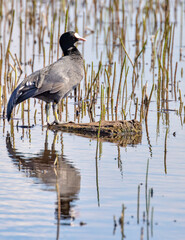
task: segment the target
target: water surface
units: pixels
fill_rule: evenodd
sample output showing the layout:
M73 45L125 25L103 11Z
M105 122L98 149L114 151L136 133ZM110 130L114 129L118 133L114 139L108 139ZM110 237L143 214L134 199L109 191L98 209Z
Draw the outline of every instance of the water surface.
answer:
M122 147L118 143L100 142L98 157L96 157L97 140L63 132L54 132L42 127L41 115L41 103L32 99L30 103L30 112L24 111L24 120L21 119L21 107L15 115L12 125L2 118L5 105L1 104L0 136L0 239L151 239L184 239L185 229L185 210L184 206L185 194L184 186L185 180L184 109L180 110L184 103L184 47L182 27L184 22L184 3L177 0L176 11L174 1L170 6L170 22L172 26L177 21L175 28L172 64L172 72L174 76L176 62L178 62L176 77L176 89L174 93L170 68L169 96L164 106L161 101L159 110L157 103L157 87L159 80L158 63L156 58L155 67L151 68L152 40L158 30L156 48L159 54L160 37L164 29L164 24L160 29L160 14L157 12L157 29L153 28L153 16L146 17L145 12L147 3L142 2L140 6L141 10L138 14L139 1L125 1L125 45L130 57L134 59L137 45L136 36L136 18L139 14L140 33L139 48L142 49L142 40L143 18L146 18L147 31L144 35L147 40L145 53L139 59L141 67L137 69L139 79L134 93L141 107L142 87L147 83L147 93L150 94L154 82L155 86L149 108L147 124L143 118L142 123L143 130L141 141L136 144L132 144ZM81 35L90 33L90 28L95 32L87 36L87 41L84 46L78 45L79 50L84 53L85 64L89 66L86 80L91 81L92 62L97 73L100 58L103 66L100 77L100 81L106 89L107 83L105 69L110 67L114 72L114 62L117 63L116 79L114 95L114 103L116 100L122 62L120 56L122 50L119 39L122 27L122 3L118 1L112 2L119 2L119 29L116 33L116 7L113 3L113 14L111 19L109 11L110 4L107 0L103 5L97 4L97 11L95 15L95 6L90 1L84 6L80 0L77 4L77 24L78 30ZM41 4L36 2L35 31L32 24L27 26L26 35L24 29L26 1L22 1L22 13L19 1L13 1L15 12L14 24L10 49L12 54L16 54L22 63L23 73L19 81L24 79L24 75L43 67L44 61L43 47L39 53L39 17L49 9L48 22L44 40L45 54L45 65L52 62L52 56L49 52L52 14L57 13L54 30L53 61L57 60L57 40L59 11L61 15L60 33L63 32L66 7L62 10L60 1L54 1L53 5L46 1ZM135 110L134 101L129 98L132 91L132 67L128 59L126 65L129 69L127 84L127 97L126 116L128 120L134 118ZM10 32L7 21L3 15L1 23L3 70L9 72L5 67L5 54ZM86 122L90 122L88 114L76 118L74 112L74 98L68 98L68 109L67 120ZM75 29L75 5L69 4L69 29ZM95 120L100 120L100 94L97 99ZM9 82L1 77L2 88L7 82L7 99L10 95ZM22 19L22 54L20 50L20 19ZM31 2L27 1L28 16L32 13L33 7ZM122 91L119 103L118 119L122 119L121 108ZM17 123L20 127L34 124L34 128L16 128ZM164 18L163 2L160 0L160 11ZM107 55L109 50L113 52L112 63ZM85 97L84 81L80 86ZM11 2L7 1L7 11L11 9ZM66 109L62 113L62 120L66 119ZM31 59L34 65L24 65ZM182 105L179 98L179 88L182 96ZM124 222L121 224L122 214L124 208ZM118 45L113 51L113 43ZM138 109L137 117L139 121L140 113ZM26 101L24 108L29 109ZM111 113L106 119L112 119ZM105 41L110 30L110 37ZM112 84L113 75L109 77ZM6 32L2 29L6 24ZM140 190L138 202L138 186ZM153 3L154 10L157 4ZM26 49L24 46L26 36ZM83 29L83 25L89 29ZM122 87L125 78L124 73ZM4 97L2 89L1 97Z

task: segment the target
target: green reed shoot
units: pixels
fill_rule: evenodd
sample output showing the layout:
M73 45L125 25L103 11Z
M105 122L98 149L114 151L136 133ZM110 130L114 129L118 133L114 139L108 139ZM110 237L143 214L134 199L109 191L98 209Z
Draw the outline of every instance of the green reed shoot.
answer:
M68 31L67 30L68 18L69 6L66 10L65 17L65 23L64 32Z
M164 150L164 171L166 175L167 173L167 139L168 131L169 131L167 127L165 137Z
M122 78L124 66L126 62L126 57L125 57L121 68L120 77L118 89L117 96L116 104L115 109L115 115L117 121L117 115L118 105L120 93L121 88Z
M137 224L139 224L139 221L140 217L139 219L140 211L140 185L138 185L137 198Z
M5 56L6 61L8 57L8 52L10 49L10 48L12 37L13 28L14 24L14 20L15 10L13 10L12 13L12 20L10 32L9 39L6 52L6 58Z

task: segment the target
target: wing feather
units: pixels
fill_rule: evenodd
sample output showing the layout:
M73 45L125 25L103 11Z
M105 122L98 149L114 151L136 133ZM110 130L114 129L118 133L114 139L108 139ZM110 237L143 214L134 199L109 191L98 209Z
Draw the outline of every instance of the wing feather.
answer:
M18 104L27 99L31 97L38 98L48 102L54 101L58 102L62 98L64 97L73 89L79 84L83 77L83 66L82 62L75 58L70 56L64 56L54 63L44 68L33 73L24 79L13 92L9 100L7 107L7 117L9 121L11 114L14 107Z

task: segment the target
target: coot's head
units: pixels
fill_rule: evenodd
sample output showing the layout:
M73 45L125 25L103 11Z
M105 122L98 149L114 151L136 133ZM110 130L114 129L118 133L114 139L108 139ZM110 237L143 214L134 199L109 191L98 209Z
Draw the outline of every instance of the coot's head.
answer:
M67 51L68 49L74 46L75 42L80 41L78 40L85 41L86 41L86 39L79 36L79 34L73 31L68 31L70 32L65 32L65 33L61 35L60 40L59 40L61 48L62 48L63 52Z

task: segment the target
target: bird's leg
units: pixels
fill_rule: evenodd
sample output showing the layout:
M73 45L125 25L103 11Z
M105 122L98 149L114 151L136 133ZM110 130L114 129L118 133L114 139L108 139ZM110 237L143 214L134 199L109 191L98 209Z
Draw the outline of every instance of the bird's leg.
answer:
M53 123L56 124L60 124L60 122L58 118L57 109L57 103L53 102L53 111L54 117L55 119Z
M48 125L51 125L49 119L49 114L50 110L49 112L50 108L50 104L48 103L46 103L46 121Z

